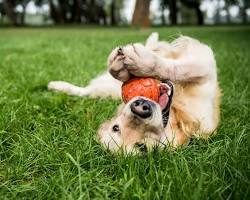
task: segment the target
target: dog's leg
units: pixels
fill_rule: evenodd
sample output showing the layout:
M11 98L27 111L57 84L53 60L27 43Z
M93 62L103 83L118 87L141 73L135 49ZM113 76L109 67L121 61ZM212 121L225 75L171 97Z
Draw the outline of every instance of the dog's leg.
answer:
M152 48L158 43L159 39L159 34L157 32L153 32L147 39L145 45L146 48L151 49Z
M120 98L121 96L120 92L121 82L113 78L110 74L106 73L102 74L104 75L99 76L91 81L89 85L85 87L79 87L64 81L53 81L49 82L48 87L48 89L65 93L69 95L80 96L89 96L93 98L100 97L105 97Z
M50 90L52 90L65 93L69 95L80 96L86 96L90 94L91 92L91 88L87 86L88 87L79 87L74 85L67 82L61 81L51 81L50 83L49 81L48 88Z
M120 49L116 49L110 54L109 61L109 70L112 75L116 78L122 81L126 81L132 75L143 77L152 76L162 80L169 79L173 81L186 81L199 80L202 78L212 76L216 76L216 65L212 50L207 46L202 44L197 41L187 37L179 38L178 45L184 47L180 49L179 47L180 51L185 50L183 54L177 58L167 58L159 56L152 51L148 49L144 46L140 44L136 44L128 45Z
M216 65L212 53L211 55L207 55L207 57L206 58L202 57L200 61L193 57L194 58L186 57L178 59L171 59L159 57L157 58L156 63L154 69L154 76L155 76L162 80L169 79L173 81L177 81L186 82L186 81L195 82L210 76L211 77L215 75L216 73L215 74Z

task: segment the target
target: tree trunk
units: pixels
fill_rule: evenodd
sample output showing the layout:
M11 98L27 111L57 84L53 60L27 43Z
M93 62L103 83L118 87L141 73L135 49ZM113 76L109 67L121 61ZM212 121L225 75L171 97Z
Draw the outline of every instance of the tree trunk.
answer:
M200 3L198 3L195 5L195 9L197 18L197 24L199 25L203 25L204 23L204 19L202 11L200 9Z
M200 2L196 1L188 0L181 0L181 1L185 6L189 8L193 8L195 10L197 19L197 24L199 25L203 25L204 23L204 19L202 11L200 9Z
M62 20L62 23L66 23L70 20L67 19L67 6L68 6L66 1L64 0L58 0L59 4L57 8L57 11L60 16Z
M242 23L245 24L247 23L247 12L246 14L247 6L247 0L243 0L242 2L243 4L241 9L242 19Z
M60 12L58 8L54 5L52 0L49 0L50 12L51 17L56 24L60 24L63 23L63 17L62 17Z
M0 3L0 11L1 19L1 23L3 23L3 19L5 15L5 12L3 7L3 3Z
M116 20L116 16L115 9L116 9L115 0L112 0L111 3L110 7L111 5L110 10L111 8L111 25L113 26L117 24Z
M3 1L5 12L6 10L6 14L10 21L10 23L12 26L16 26L17 24L17 16L15 12L16 1L14 0L5 0Z
M230 22L231 24L231 19L229 10L229 6L227 2L226 3L225 8L227 15L226 17L228 25Z
M82 9L82 4L83 4L82 0L74 0L73 3L74 1L73 7L71 11L71 22L81 23Z
M220 10L220 0L217 0L217 5L216 12L214 16L215 25L216 24L220 24L221 23Z
M97 15L98 19L97 20L99 21L96 21L100 24L102 23L104 25L108 24L106 22L106 13L104 8L105 4L105 2L106 1L102 0L103 1L99 0L96 6L97 6Z
M132 22L132 26L137 26L148 27L150 26L149 11L150 4L150 0L136 0L136 3L133 15Z
M177 4L176 0L169 0L169 5L170 15L169 13L170 21L171 25L176 25L177 23L177 12L178 12L177 8Z
M165 25L166 23L164 12L165 12L165 6L162 2L161 9L161 19L162 25Z
M98 24L99 22L98 9L96 5L95 0L90 0L90 2L88 4L88 9L89 7L87 16L88 18L88 22L92 24Z
M22 6L23 10L21 14L21 20L20 21L21 25L25 25L25 21L26 7L27 5L23 3Z

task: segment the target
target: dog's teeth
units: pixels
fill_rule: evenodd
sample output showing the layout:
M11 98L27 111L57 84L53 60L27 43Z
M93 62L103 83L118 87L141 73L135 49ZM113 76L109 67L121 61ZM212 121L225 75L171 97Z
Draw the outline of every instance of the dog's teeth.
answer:
M170 87L167 93L168 96L172 95L171 94L171 90Z
M171 94L171 87L170 86L166 84L167 89L168 87L167 95L170 96Z

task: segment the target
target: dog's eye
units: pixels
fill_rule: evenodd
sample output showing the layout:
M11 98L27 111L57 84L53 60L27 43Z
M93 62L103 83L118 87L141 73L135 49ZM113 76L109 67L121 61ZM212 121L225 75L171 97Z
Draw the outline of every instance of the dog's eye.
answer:
M115 132L119 132L120 130L118 125L114 125L112 128L113 131Z

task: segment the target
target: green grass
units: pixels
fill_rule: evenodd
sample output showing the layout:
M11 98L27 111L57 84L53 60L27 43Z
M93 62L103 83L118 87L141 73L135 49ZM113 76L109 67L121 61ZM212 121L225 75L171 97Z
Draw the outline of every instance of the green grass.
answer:
M165 28L141 30L133 30L125 28L107 29L90 28L16 29L0 30L0 197L7 199L182 199L248 199L250 195L250 135L250 94L249 90L250 70L250 27L226 27L184 28ZM161 39L171 40L181 34L192 36L210 45L215 53L218 66L219 81L223 91L221 122L216 136L207 141L194 139L191 144L175 151L166 150L161 152L156 151L142 156L114 156L104 150L95 140L95 134L98 127L105 119L112 117L115 109L120 102L109 99L94 99L73 97L47 91L46 84L51 80L64 80L79 85L85 85L91 79L105 70L107 57L109 53L115 46L138 41L144 41L151 31L160 31Z

